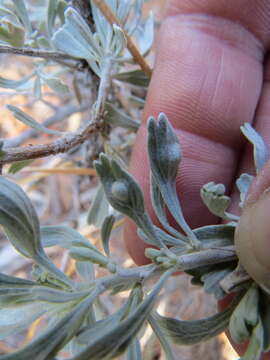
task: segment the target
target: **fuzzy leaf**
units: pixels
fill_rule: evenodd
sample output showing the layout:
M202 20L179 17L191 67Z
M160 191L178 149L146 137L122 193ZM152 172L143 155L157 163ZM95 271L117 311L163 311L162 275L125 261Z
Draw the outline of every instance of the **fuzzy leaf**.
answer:
M249 190L251 184L254 179L254 177L248 174L244 173L236 180L236 184L238 189L240 193L240 201L239 206L242 208L244 205L245 200Z
M166 280L170 273L166 272L162 276L152 291L138 307L120 323L115 323L115 325L109 328L104 327L101 335L98 339L90 340L86 349L70 360L100 360L110 356L111 358L116 356L125 350L141 327L151 311L158 294L162 287L165 280Z
M157 217L164 229L165 229L177 239L175 240L179 239L183 241L186 241L186 237L171 226L168 221L164 206L164 202L162 198L162 196L156 183L152 175L151 177L151 201Z
M95 161L95 168L101 180L107 198L112 207L118 211L130 217L142 230L151 241L153 243L158 246L162 246L162 243L157 235L154 227L147 213L145 212L143 196L141 189L135 179L124 170L120 166L115 160L111 160L104 154L100 154L99 161Z
M57 0L49 0L48 2L47 19L47 29L49 36L50 37L51 37L53 32L53 28L57 14L58 5L59 1Z
M263 349L263 342L264 336L262 322L260 318L259 319L257 326L253 329L249 344L247 349L241 360L260 360L262 355Z
M145 75L145 73L141 70L137 70L133 71L125 72L114 75L114 78L120 81L128 83L133 85L145 87L148 87L150 81L149 77Z
M221 287L220 285L220 281L226 277L227 275L231 273L232 269L227 267L224 269L218 270L214 270L207 273L202 276L201 279L204 285L204 289L206 293L213 294L214 294L216 299L219 300L223 299L227 294L225 292Z
M229 324L230 317L236 306L239 301L239 297L237 295L231 303L224 311L205 319L188 321L179 320L171 318L161 316L157 313L154 313L153 315L158 324L161 328L167 337L169 337L173 342L178 344L187 345L196 344L209 339L225 331Z
M132 218L136 218L138 214L139 215L144 214L144 203L142 191L136 181L125 171L120 167L118 163L113 160L111 160L104 154L100 154L99 161L95 161L95 167L103 185L107 198L111 205L117 210Z
M102 224L105 219L109 214L109 204L106 197L103 186L101 185L100 185L97 190L95 194L95 196L92 203L87 216L87 223L90 225L94 224L97 228L101 228Z
M29 35L32 33L32 28L31 24L25 4L24 0L12 0L13 4L15 8L15 11L22 24L27 31Z
M0 357L1 360L18 360L27 359L44 360L53 359L54 355L77 333L89 309L96 296L95 292L93 295L89 295L85 300L75 306L73 310L72 310L54 325L47 329L30 343L20 350L14 352Z
M39 222L35 210L26 194L21 189L19 186L1 176L0 179L0 223L3 227L9 239L15 248L26 257L34 258L39 254L43 252L40 241L40 237Z
M96 263L102 266L106 266L108 263L108 258L103 255L100 253L91 249L84 247L77 247L73 246L70 251L70 256L75 259L81 261L89 261L93 263Z
M148 123L148 152L152 174L155 182L161 193L164 201L172 215L184 231L188 236L193 245L198 245L196 237L186 222L184 218L183 214L176 190L176 177L178 168L181 158L181 152L179 143L177 137L172 128L165 114L161 113L160 114L156 123L155 118L149 118Z
M213 182L209 182L202 187L200 193L202 199L204 203L213 214L217 216L225 219L229 219L228 215L226 211L230 203L230 199L228 196L224 195L225 191L225 186L222 184L217 184Z
M50 287L42 286L36 286L31 289L31 294L33 295L33 299L36 301L46 302L53 303L66 303L72 301L81 299L81 298L86 295L79 292L69 292L51 288Z
M166 360L176 360L175 355L174 357L173 351L169 342L168 338L167 338L153 315L151 315L148 317L148 321L153 331L157 337L161 345L166 357Z
M98 252L98 249L93 245L83 236L77 231L68 226L64 225L54 225L50 226L41 226L41 239L43 247L60 246L64 248L69 249L74 245L88 247Z
M46 128L35 120L29 115L24 112L15 106L13 105L7 105L7 108L12 112L16 119L33 128L38 131L39 131L52 135L61 135L63 134L59 131L54 130Z
M14 80L8 79L1 77L0 78L0 87L10 89L18 89L22 86L28 83L31 78L33 77L34 73L32 73L19 80Z
M110 328L112 331L118 323L120 325L120 321L124 319L127 315L134 298L137 294L137 289L133 289L126 303L117 311L111 315L108 316L104 319L96 321L94 324L91 324L84 327L81 330L74 339L75 343L81 347L81 352L85 347L85 346L96 341L101 338L105 328L108 332Z
M12 163L10 167L9 168L8 173L11 174L15 174L21 170L25 167L31 164L34 160L30 159L31 160L25 160L19 161Z
M76 261L76 270L82 281L89 283L93 281L94 281L95 276L95 272L93 264L89 262L84 262Z
M104 121L113 126L118 126L136 131L137 131L140 125L140 123L136 121L135 122L132 118L116 108L113 104L106 102L105 107L105 112Z
M249 123L245 123L244 125L240 127L241 130L245 137L252 143L253 147L253 152L255 165L257 173L262 169L266 162L268 158L268 151L265 143L263 139Z
M36 76L34 83L34 90L33 88L34 95L37 100L41 99L42 96L41 81L39 76Z
M247 289L251 282L251 278L250 277L241 264L240 265L239 261L237 267L221 280L220 283L221 288L228 294L232 292L237 292L244 289Z
M115 220L115 218L113 215L109 215L111 216L106 217L103 223L101 230L101 237L104 250L107 256L111 255L110 254L109 243L111 232L112 231Z
M31 301L30 303L27 303L20 306L0 308L0 340L1 340L8 336L12 335L12 336L16 335L24 330L34 321L44 314L47 310L48 306L40 303ZM2 356L0 356L0 359L2 359Z
M24 44L25 32L23 27L17 23L2 19L2 24L0 24L0 41L3 41L14 47L22 47Z
M52 77L45 76L47 77L42 77L43 82L46 84L54 91L58 94L61 95L65 95L69 93L69 89L67 85L62 82L59 78L51 76Z
M33 301L33 297L31 294L32 288L35 286L41 286L38 283L31 281L3 274L0 274L0 301L1 307L13 307L21 304L28 303Z
M131 343L128 348L127 351L127 360L143 360L142 355L139 341L136 337Z
M157 239L159 239L159 243L177 247L181 248L183 251L183 247L186 251L187 247L187 243L183 241L181 242L179 239L172 236L166 233L166 232L159 228L154 225L153 224L153 228L155 232L155 238L154 240L152 236L145 235L147 234L140 228L137 229L137 233L140 238L146 243L152 245L157 245Z
M230 328L229 326L231 336L233 340L237 343L242 343L247 340L248 340L251 335L251 331L257 324L259 319L258 315L258 311L259 291L256 285L252 285L243 297L236 308L231 317L230 322Z
M65 12L65 23L59 30L54 33L52 40L54 44L57 49L74 57L80 59L84 59L88 62L95 72L98 72L96 68L93 68L93 62L97 61L98 51L94 39L93 35L88 25L78 12L72 7L68 7Z
M234 240L235 226L231 224L222 224L218 225L209 225L201 227L194 229L194 231L197 237L200 241L203 248L219 247L234 245Z

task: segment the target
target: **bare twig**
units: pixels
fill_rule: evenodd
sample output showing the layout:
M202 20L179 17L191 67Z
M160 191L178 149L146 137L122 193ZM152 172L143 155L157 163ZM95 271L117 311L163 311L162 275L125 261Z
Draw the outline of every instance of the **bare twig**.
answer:
M11 54L22 56L26 56L33 57L42 58L50 60L58 61L63 64L63 61L68 60L76 61L78 63L77 67L74 63L70 64L68 62L64 62L65 66L69 66L73 68L78 68L78 69L82 66L81 61L81 60L71 56L71 55L66 54L58 52L43 50L31 48L18 48L4 45L0 45L0 53Z
M84 105L80 107L73 105L69 105L64 107L60 107L56 113L52 116L46 119L42 124L46 127L47 127L63 120L66 119L73 114L78 112L82 112L90 108L89 105ZM11 139L0 139L0 141L3 141L3 148L4 152L7 148L16 147L22 144L29 139L32 138L38 137L41 133L34 129L30 129L23 132L19 135L18 136Z
M103 14L110 23L113 24L120 26L126 38L127 42L127 47L132 55L135 62L139 64L142 69L149 78L151 77L152 71L151 69L139 51L129 35L128 34L123 27L123 25L120 21L115 15L107 4L102 0L93 0L93 1Z
M88 140L89 136L98 132L99 131L99 127L97 123L93 122L82 130L82 131L62 137L48 144L44 144L31 146L27 146L19 148L10 148L1 152L0 159L0 165L13 162L44 157L51 155L55 155L59 153L64 153Z

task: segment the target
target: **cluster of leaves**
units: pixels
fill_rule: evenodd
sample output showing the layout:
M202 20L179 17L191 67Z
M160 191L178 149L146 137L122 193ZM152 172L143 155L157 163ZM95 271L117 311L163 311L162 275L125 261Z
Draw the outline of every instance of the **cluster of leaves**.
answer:
M138 226L138 234L152 247L146 248L146 255L154 262L146 266L124 269L114 262L109 246L109 240L114 220L114 215L107 215L102 225L103 253L76 231L66 226L40 226L34 209L25 193L15 183L0 177L0 221L10 242L24 256L31 258L35 264L33 270L34 281L20 279L2 274L0 278L1 322L1 338L25 328L34 320L45 314L48 319L48 328L21 350L0 357L0 359L26 359L34 354L36 359L54 359L56 354L66 345L71 350L73 360L114 358L127 349L127 359L141 359L140 347L137 335L144 322L148 321L159 339L168 359L175 359L170 346L170 341L180 344L194 344L217 335L229 327L232 338L239 344L249 339L249 345L242 360L259 359L263 351L268 351L270 346L269 318L270 314L269 295L248 277L242 277L233 248L234 232L237 223L235 219L227 224L208 226L191 230L184 219L175 187L176 173L181 157L181 152L177 138L165 115L161 113L158 120L148 119L148 150L151 169L151 190L153 206L160 221L166 231L155 226L145 210L142 192L138 184L114 159L102 154L95 165L109 203L114 209L131 218ZM185 321L164 317L152 309L167 278L177 270L185 271L191 275L193 283L203 286L206 292L214 294L220 300L233 291L238 293L225 311L205 319L193 321ZM76 261L76 268L81 280L76 282L57 269L45 253L43 248L56 245L65 247ZM118 311L101 320L95 318L95 303L100 295L108 289L115 293L130 289L128 300ZM228 197L224 195L224 187L219 184L210 183L201 188L202 199L209 209L223 218L231 220L232 215L227 213ZM262 165L262 152L257 145L262 139L249 124L245 124L242 130L253 144L257 169ZM172 213L185 235L168 224L165 205ZM159 280L148 295L144 295L144 283L154 276L158 276ZM110 274L96 280L93 264L106 268ZM242 176L238 181L242 202L248 187L242 185Z
M93 2L89 0L93 19L94 31L92 31L86 19L66 0L42 0L35 4L27 3L23 0L0 0L0 45L8 45L14 54L26 55L37 57L41 54L42 59L34 61L34 70L20 80L16 80L0 77L0 87L14 90L18 93L27 93L32 92L35 100L43 99L44 84L62 98L72 94L70 87L64 80L66 75L72 76L73 91L79 103L83 101L81 82L77 71L83 71L84 66L83 61L87 64L85 78L89 69L100 78L98 94L95 105L94 117L105 110L103 120L113 126L122 126L136 131L140 123L135 121L129 116L118 110L114 103L107 102L107 90L112 79L131 83L136 85L147 86L148 80L141 70L137 70L126 73L120 73L123 64L134 62L126 46L126 40L123 30L134 38L142 56L148 53L152 45L154 32L154 21L152 16L145 20L142 19L142 10L143 0L124 1L110 0L105 1L123 25L123 29L116 25L111 25ZM23 122L39 131L55 135L60 135L59 133L41 126L40 123L14 105L10 105L8 108L18 120ZM29 11L30 7L34 7L34 11Z
M243 360L259 360L262 352L270 350L270 297L268 292L253 281L239 264L234 248L234 234L239 217L227 211L231 199L225 193L224 185L211 182L201 188L201 198L210 211L228 223L206 226L192 230L186 222L176 190L176 176L182 155L178 140L165 114L160 114L157 120L150 118L148 124L148 151L151 170L151 196L153 207L163 229L153 224L145 208L142 191L137 183L115 156L102 153L94 165L102 183L97 193L87 220L92 222L97 213L95 209L102 203L104 207L100 218L95 220L100 223L103 252L72 228L63 225L53 226L41 226L34 208L29 199L19 186L4 177L0 177L0 222L9 240L18 252L33 261L32 281L0 274L0 339L13 335L27 328L34 320L44 317L47 321L47 327L22 349L6 355L0 356L0 360L16 360L32 358L39 360L55 359L63 349L68 350L72 360L108 359L116 357L126 351L127 359L142 359L139 338L139 331L147 321L159 340L168 360L175 359L170 343L195 344L217 335L228 328L233 339L238 343L250 341ZM7 44L18 49L46 50L52 54L64 54L68 57L61 66L61 71L47 72L48 66L55 63L55 57L37 61L33 72L20 80L0 79L0 87L15 89L19 92L31 89L38 100L42 97L42 85L45 84L63 96L69 89L59 76L66 71L71 71L71 62L84 60L100 81L93 113L96 118L102 112L105 120L112 124L136 130L139 124L107 101L107 88L112 78L142 86L147 86L148 81L139 70L119 74L120 64L133 61L126 47L125 32L135 38L142 54L147 53L151 45L153 37L153 19L141 20L142 0L105 0L113 12L122 21L123 29L116 25L110 25L92 0L90 2L94 25L92 30L85 18L64 0L39 1L37 5L42 11L28 12L24 0L0 0L0 45ZM231 293L237 294L226 310L208 318L194 321L183 321L162 316L154 310L160 292L167 278L176 271L184 271L190 275L192 283L204 287L205 292L212 294L219 300ZM125 269L116 263L110 249L110 236L115 220L120 213L130 217L138 226L138 234L149 246L144 254L153 262L146 266ZM73 280L57 268L45 252L44 247L59 246L69 250L69 254L75 261L79 281ZM101 319L96 317L96 308L100 295L109 290L113 294L129 290L129 297L119 310ZM267 153L263 140L248 123L240 129L254 146L255 168L260 171L267 158ZM62 133L48 129L16 107L8 106L17 119L38 130L58 136ZM243 173L236 182L240 195L239 207L243 207L253 176ZM107 270L108 275L96 279L95 264ZM145 286L153 276L159 279L148 294ZM168 221L167 210L171 213L179 227L174 229ZM106 195L107 203L100 200Z

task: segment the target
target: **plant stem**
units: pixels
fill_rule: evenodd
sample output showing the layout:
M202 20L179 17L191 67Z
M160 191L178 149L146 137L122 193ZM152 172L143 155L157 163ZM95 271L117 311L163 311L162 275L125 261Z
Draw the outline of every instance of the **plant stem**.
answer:
M208 249L199 251L189 254L185 254L177 257L177 263L172 265L170 269L172 272L180 270L183 271L194 269L203 266L210 265L237 260L237 257L234 246L227 246L227 247ZM143 282L166 272L168 269L156 264L142 266L128 269L118 268L116 274L110 275L96 280L96 283L104 287L105 290L121 285L127 284L131 282Z
M193 269L199 267L203 266L210 265L237 260L237 257L234 246L228 246L226 247L209 249L196 252L189 254L185 254L178 257L178 265L180 269L184 271Z
M99 116L102 114L104 110L104 106L108 92L110 86L111 78L111 74L113 63L113 59L110 55L104 59L104 60L101 67L102 69L100 81L97 98L94 108L94 121L98 121Z
M62 53L53 51L42 50L38 49L30 48L18 48L4 45L0 45L0 53L12 54L21 56L25 56L42 58L56 61L71 60L78 62L80 62L80 60L67 54ZM68 66L67 62L64 64Z
M31 146L26 146L19 148L10 148L6 150L2 150L0 154L0 165L3 164L19 161L44 157L51 155L55 155L59 153L64 153L77 146L85 142L92 135L98 132L100 127L95 121L86 127L82 130L78 132L64 136L48 144L44 144Z

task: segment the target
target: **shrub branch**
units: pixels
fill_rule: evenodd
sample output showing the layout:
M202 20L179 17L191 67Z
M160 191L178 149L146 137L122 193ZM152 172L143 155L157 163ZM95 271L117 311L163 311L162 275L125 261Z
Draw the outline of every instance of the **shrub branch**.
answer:
M73 62L69 64L68 62L64 62L64 65L67 66L74 68L74 66L79 69L84 67L83 66L82 61L70 55L58 52L52 51L43 50L31 48L20 48L3 45L1 45L0 48L0 53L8 54L12 54L20 56L24 56L42 58L49 60L51 60L62 63L63 65L63 61L72 60ZM78 64L74 65L74 60Z
M30 145L18 148L9 148L5 150L1 150L0 157L0 165L1 165L18 161L34 159L58 154L59 153L64 153L81 144L88 140L90 135L96 134L100 130L100 126L97 122L93 122L82 130L78 132L71 134L66 135L48 144L33 145L33 146Z

